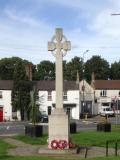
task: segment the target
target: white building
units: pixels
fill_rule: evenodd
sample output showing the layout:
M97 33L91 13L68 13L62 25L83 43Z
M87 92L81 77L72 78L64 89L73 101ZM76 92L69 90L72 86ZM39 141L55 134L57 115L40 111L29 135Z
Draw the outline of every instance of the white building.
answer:
M67 113L68 110L70 113L70 117L73 119L79 119L80 107L79 108L80 99L79 88L79 84L78 84L74 81L64 81L63 88L63 105L64 109ZM48 114L50 108L53 111L55 109L56 101L55 82L56 81L38 81L37 84L37 88L39 91L39 96L41 100L41 102L40 109L42 113Z
M116 112L120 113L120 80L98 80L92 79L91 84L87 83L86 80L82 80L80 83L80 113L86 113L90 114L95 115L99 114L99 111L103 103L109 103L113 109L114 110L116 110ZM93 75L92 78L94 77Z
M97 101L98 109L98 113L99 111L99 110L101 106L102 103L111 103L111 107L115 110L120 110L120 80L95 80L94 82L95 92L95 96Z
M90 86L87 82L82 80L79 84L74 81L64 81L63 104L63 106L66 112L70 111L70 117L73 119L78 119L80 118L80 114L85 112L90 114L95 115L99 113L99 108L101 107L101 103L108 102L110 102L113 109L118 110L120 111L120 80L93 80ZM50 110L54 110L56 102L55 97L55 81L37 81L36 83L38 91L39 91L40 103L40 111L44 114L48 114ZM7 80L0 80L0 121L8 120L12 121L13 119L13 115L15 116L12 111L11 98L11 94L13 86L13 81ZM20 119L19 112L18 112L17 116L20 121Z
M7 120L12 120L12 113L11 98L11 92L13 85L13 81L4 80L0 80L0 121Z
M70 114L71 118L75 119L79 119L79 112L80 114L79 105L80 101L79 86L76 82L70 81L64 81L64 85L63 100L63 106L66 112L70 110ZM15 116L12 111L11 98L11 94L13 86L13 81L7 80L0 80L0 121L8 121L8 120L12 121L14 119L11 117ZM40 103L40 109L42 113L44 113L48 114L48 111L49 109L54 110L56 102L55 97L55 81L37 81L36 83L38 91L39 91ZM20 120L20 116L19 111L17 114L17 118Z

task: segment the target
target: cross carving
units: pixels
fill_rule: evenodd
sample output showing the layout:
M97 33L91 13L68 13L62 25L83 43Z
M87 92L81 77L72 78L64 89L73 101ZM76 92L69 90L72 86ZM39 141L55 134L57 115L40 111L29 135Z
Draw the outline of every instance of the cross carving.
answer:
M67 54L67 50L68 52L71 48L71 45L69 40L68 42L66 38L63 34L63 32L61 28L57 28L56 30L56 34L52 37L51 42L48 42L48 51L51 51L54 56L56 57L56 54L62 54L62 56L65 56Z

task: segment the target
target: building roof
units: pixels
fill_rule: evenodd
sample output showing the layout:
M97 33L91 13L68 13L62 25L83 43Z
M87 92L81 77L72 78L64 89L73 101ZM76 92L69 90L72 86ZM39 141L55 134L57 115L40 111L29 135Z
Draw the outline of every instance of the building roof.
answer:
M40 90L49 90L50 91L55 90L55 81L37 81L37 89ZM75 83L77 82L75 81L64 81L64 82L63 86L64 90L79 90L79 85Z
M44 81L34 81L37 85L37 89L39 90L50 91L55 90L55 81L48 81L42 80ZM77 82L74 81L64 81L64 82L63 86L64 90L79 90L79 85L75 83ZM11 80L0 80L0 90L12 90L13 86L13 81Z
M0 90L12 90L13 86L13 81L11 80L0 80Z
M95 80L94 85L96 90L97 89L120 89L120 80Z

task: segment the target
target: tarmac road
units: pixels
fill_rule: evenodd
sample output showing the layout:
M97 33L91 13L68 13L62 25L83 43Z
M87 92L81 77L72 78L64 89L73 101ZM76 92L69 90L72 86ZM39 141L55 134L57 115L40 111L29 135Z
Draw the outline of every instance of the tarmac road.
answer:
M0 125L0 136L5 136L18 135L19 134L20 135L24 135L25 131L25 124L26 126L27 122L1 122Z
M24 135L25 133L25 125L26 125L30 122L19 122L15 121L17 122L0 122L0 136L4 136L19 135ZM87 119L88 120L82 119L75 121L77 125L77 131L84 130L96 130L97 122L98 124L101 120L101 117L99 116L96 117ZM117 117L112 117L108 118L108 122L112 123L113 124L120 124L120 115L115 116ZM47 125L46 127L47 124L42 123L42 124L46 129ZM103 120L103 117L102 118Z

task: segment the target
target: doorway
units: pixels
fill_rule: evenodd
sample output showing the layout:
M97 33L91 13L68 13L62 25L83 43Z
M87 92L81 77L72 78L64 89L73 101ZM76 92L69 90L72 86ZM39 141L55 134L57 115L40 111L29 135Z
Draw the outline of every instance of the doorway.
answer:
M0 122L3 122L3 107L0 107Z

